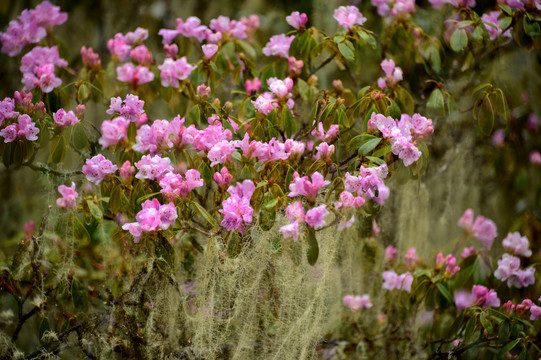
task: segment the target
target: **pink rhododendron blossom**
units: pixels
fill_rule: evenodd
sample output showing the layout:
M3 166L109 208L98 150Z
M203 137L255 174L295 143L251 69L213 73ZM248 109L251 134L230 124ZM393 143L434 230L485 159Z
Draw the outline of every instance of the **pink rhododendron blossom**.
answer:
M349 208L357 208L363 206L365 202L365 199L359 196L356 197L351 193L347 191L343 191L342 193L341 191L340 198L341 202L336 202L335 205L336 208L342 208L340 207Z
M484 309L490 306L493 307L500 307L500 300L497 295L497 294L493 289L489 289L484 286L480 285L474 285L472 289L472 293L475 297L474 304L475 305L483 307Z
M131 62L116 68L117 74L117 80L130 83L134 88L142 84L150 82L154 79L154 74L150 71L148 67L140 65L134 66Z
M307 22L308 18L306 14L304 13L300 14L298 11L294 11L288 16L286 18L287 23L291 26L296 29L304 28L304 27Z
M202 84L197 87L197 94L200 98L205 99L206 99L210 96L211 92L211 88L205 85L206 84Z
M413 268L416 263L419 259L419 258L414 247L412 247L408 249L404 257L406 266L409 268Z
M505 281L512 277L515 273L516 274L520 266L520 258L507 254L503 254L503 258L497 261L498 267L494 273L495 277L501 281ZM508 284L510 287L510 282Z
M361 196L366 199L372 199L378 203L383 204L390 194L388 187L384 184L383 179L387 176L388 172L386 164L383 164L378 167L361 167L359 176L353 176L346 172L344 185L347 191L354 193L356 192L358 196Z
M138 179L161 180L166 173L174 171L171 162L170 158L163 158L159 155L149 156L151 155L146 155L141 158L141 160L135 163L136 168L140 171L134 177Z
M38 139L37 135L40 131L35 125L29 115L23 114L18 117L17 122L5 127L4 129L0 130L0 136L4 138L4 142L7 143L15 141L15 139L20 138L20 139L25 138L30 141L35 141Z
M232 154L235 150L234 144L226 140L222 140L222 141L214 145L209 151L206 157L211 161L210 165L211 167L218 164L223 164L229 162L233 160Z
M200 187L204 185L204 181L200 177L199 170L191 169L186 172L184 182L181 175L171 172L167 172L159 181L159 183L162 188L161 193L164 193L169 200L172 201L178 196L183 197L188 197L189 193L195 188Z
M461 217L458 222L458 226L469 232L473 231L472 230L474 219L474 213L472 209L468 208L469 209L466 209Z
M472 8L476 6L476 1L474 0L447 0L447 2L457 8L463 7L467 7Z
M475 295L473 293L466 291L463 290L455 292L454 299L457 310L460 311L465 308L471 307L474 303L475 299Z
M291 43L295 37L294 35L289 36L289 37L284 34L278 34L280 35L275 35L271 37L269 41L262 50L263 54L267 56L278 56L283 58L288 59L289 55L289 48Z
M58 112L53 113L54 124L60 127L66 127L77 124L80 121L72 110L67 112L63 109L62 108L57 111Z
M255 189L255 185L252 180L244 180L243 182L239 182L234 186L230 186L227 191L232 195L236 195L236 196L250 200L253 193L254 193Z
M529 160L532 165L541 166L541 153L538 151L532 151L529 156Z
M295 57L291 56L288 59L289 72L291 76L296 77L300 75L304 66L304 64L303 60L297 60Z
M410 13L415 11L415 0L398 0L394 1L386 0L371 0L372 5L376 6L379 15L384 17L391 16L396 18L402 15L406 15Z
M529 248L529 241L525 236L521 236L519 232L515 232L513 233L509 233L506 238L501 242L505 250L512 252L516 255L527 257L529 257L532 255L532 251Z
M530 308L530 317L529 319L533 321L541 319L541 307L534 304L532 304L532 306Z
M292 223L282 226L279 230L282 234L284 238L292 238L296 242L298 239L300 234L299 231L299 222L297 221L292 222Z
M87 48L86 46L82 46L80 52L83 64L88 68L98 72L101 67L101 60L99 56L99 54L95 53L92 47Z
M362 308L371 308L373 305L368 294L363 294L365 295L358 296L348 295L344 296L342 300L343 304L351 309L351 310L356 311L360 310Z
M4 98L0 103L0 126L2 126L3 121L6 119L10 119L16 117L19 113L15 111L14 112L15 106L15 100L8 97Z
M512 315L515 310L516 306L513 302L509 300L502 306L503 312L507 315Z
M287 206L285 212L288 219L293 222L293 221L297 221L304 222L305 219L305 215L303 207L301 202L299 201L295 201L295 202Z
M169 149L179 142L181 137L182 125L185 121L183 117L181 120L179 115L170 122L166 120L156 120L150 125L145 124L138 129L136 137L136 143L131 147L135 150L142 153L150 152L151 155L159 153L165 149Z
M261 82L258 78L251 79L253 80L247 79L245 82L245 89L247 93L255 93L259 91L261 87L262 83Z
M321 142L316 148L317 151L315 155L314 154L314 159L318 160L319 159L330 159L332 155L333 155L335 151L335 147L334 145L330 145L325 142Z
M312 130L311 134L316 138L321 141L328 142L339 135L339 126L335 124L330 125L330 126L327 132L324 131L323 123L321 121L318 125L317 129Z
M353 6L340 6L339 8L335 9L333 17L338 23L338 25L344 27L349 30L355 25L363 25L367 20L362 14L357 7Z
M76 200L79 194L75 190L75 184L73 181L70 187L63 185L58 186L58 191L63 197L56 199L56 203L58 207L68 210L76 207Z
M25 91L38 87L45 93L49 93L55 88L62 84L62 80L55 76L55 66L65 67L69 64L59 57L58 48L54 46L50 48L37 46L33 48L33 49L24 55L21 61L20 71L22 72L23 76L22 83L23 81Z
M119 174L123 181L129 181L134 177L135 173L135 167L131 165L130 161L126 160L119 170Z
M127 128L129 124L128 120L123 117L119 116L110 121L106 120L102 122L101 131L102 137L98 140L104 149L110 146L119 144L122 140L127 140Z
M305 216L305 220L308 225L313 228L319 228L323 227L326 223L324 218L330 213L326 208L326 204L322 204L307 211Z
M293 83L292 79L288 77L283 80L278 79L273 77L273 78L268 78L267 83L271 92L275 95L280 99L285 98L293 88Z
M256 101L251 100L252 103L258 112L262 113L264 115L268 115L274 108L278 107L277 101L273 98L271 93L266 92L261 95L257 97Z
M107 45L110 52L116 60L123 62L129 60L132 49L139 45L148 38L148 30L140 27L139 27L133 32L129 32L125 35L119 33L115 34L114 38L108 40ZM136 57L141 56L145 57L149 55L143 55L144 50L140 49L134 53Z
M474 236L481 241L481 242L486 248L490 250L492 246L494 239L497 235L497 229L496 225L493 221L482 216L478 216L475 221L472 228Z
M354 224L355 220L355 216L353 214L349 220L346 220L342 219L338 222L337 226L337 230L340 231L350 227Z
M246 229L246 225L252 224L253 209L250 205L250 201L248 197L242 197L236 194L233 194L222 203L222 208L218 211L224 215L221 225L229 231L236 230L244 234Z
M524 270L519 270L509 277L507 282L509 287L513 286L519 288L526 287L535 284L535 267L530 267Z
M384 280L382 287L387 290L395 290L393 289L402 290L407 292L411 292L411 287L413 280L413 275L409 272L404 273L400 275L393 271L384 271L382 275Z
M491 41L494 41L497 37L501 35L505 37L511 37L510 29L508 29L502 34L502 30L500 27L500 22L498 19L499 15L503 12L499 11L492 11L487 13L486 13L481 16L481 20L485 23L484 25L489 35ZM489 24L493 25L494 27L490 26Z
M230 184L233 179L233 175L229 173L227 167L224 166L219 172L215 172L213 178L219 187L219 188L224 189Z
M99 154L90 159L86 159L85 165L83 166L82 171L86 176L87 180L97 185L100 184L107 175L114 174L118 168L117 166L107 159L101 154Z
M393 60L384 59L381 63L381 67L384 72L386 76L385 78L378 78L378 86L383 89L387 87L394 87L394 85L403 79L403 73L401 68L396 66Z
M395 261L396 257L397 257L398 251L394 246L390 245L389 245L385 248L384 255L384 259L385 261L390 263Z
M130 57L136 62L140 64L149 65L152 63L152 54L145 45L141 45L134 47L130 52Z
M212 59L215 54L216 54L218 50L218 46L214 44L205 44L207 45L202 45L202 50L204 54L205 59Z
M141 118L144 114L144 101L139 99L138 95L128 94L124 101L119 97L114 97L110 99L110 106L106 113L110 115L117 113L131 122L139 122Z
M134 236L134 242L137 243L144 232L150 232L162 230L166 230L175 223L178 216L176 206L172 203L164 205L160 204L156 198L151 200L146 200L142 205L142 209L136 216L136 223L127 223L122 226L122 229L127 230Z
M326 181L323 176L318 172L314 172L311 177L311 182L308 177L309 176L300 177L296 171L293 176L293 181L289 184L289 188L291 192L288 195L289 197L293 197L301 195L306 197L310 202L314 202L317 196L318 191L323 187L331 183L330 181Z
M177 60L174 60L170 58L166 58L163 64L157 67L161 70L160 76L162 86L166 87L171 86L175 88L179 88L179 80L186 80L194 69L197 67L188 63L185 56Z

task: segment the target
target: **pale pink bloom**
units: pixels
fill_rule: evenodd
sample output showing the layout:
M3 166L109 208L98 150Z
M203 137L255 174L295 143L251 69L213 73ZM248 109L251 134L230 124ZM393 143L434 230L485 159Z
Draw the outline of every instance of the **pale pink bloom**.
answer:
M236 182L238 183L234 186L230 186L227 191L232 195L235 195L250 200L255 190L255 186L252 180L247 179L242 182Z
M404 164L406 167L410 165L419 159L422 154L420 150L409 140L405 137L399 136L389 138L392 146L392 150L393 154L398 155L400 159L402 159Z
M0 127L5 119L10 119L16 117L19 113L15 111L14 112L15 106L15 100L8 97L7 97L2 101L0 103Z
M300 14L298 11L294 11L288 16L286 18L287 23L291 26L296 29L304 28L305 25L308 19L306 14L304 13Z
M132 63L127 63L124 65L116 68L117 74L117 80L130 83L134 88L142 84L150 82L154 79L154 74L146 67L138 64L135 68Z
M202 50L204 54L205 59L212 59L215 54L216 54L218 50L218 46L214 44L204 44L206 45L202 45Z
M473 285L472 292L475 298L474 305L480 306L484 308L490 307L500 307L500 300L497 296L497 293L493 289L489 289L484 286L480 285Z
M332 155L333 155L335 151L335 147L334 145L330 145L325 142L321 142L316 148L317 151L315 155L314 154L314 159L318 160L319 159L330 159Z
M386 80L384 78L380 77L381 78L378 78L377 82L377 86L382 89L382 90L386 88L387 86Z
M297 221L292 222L292 223L282 226L279 230L285 238L292 238L296 242L298 239L300 234L299 233L299 222Z
M289 48L291 43L295 37L294 35L289 36L289 37L284 34L278 34L280 35L275 35L271 37L269 41L262 50L264 55L269 56L278 56L283 58L288 59L289 55Z
M48 93L62 84L62 80L55 76L55 66L66 67L68 63L59 57L58 48L54 46L50 48L37 46L23 56L21 63L20 70L23 75L22 83L25 84L24 90L26 91L38 87L44 92Z
M75 190L75 184L73 181L70 187L63 185L58 186L58 192L63 196L57 199L56 202L57 206L64 209L71 209L76 207L76 200L79 194Z
M455 291L454 300L458 311L459 311L465 308L471 307L473 304L475 300L475 295L472 293L467 291L461 290L456 292Z
M535 283L535 267L530 267L524 270L519 270L514 273L509 278L507 282L509 287L513 286L517 288L527 287Z
M541 166L541 153L538 151L531 151L529 157L530 162L532 165Z
M384 255L384 259L385 261L390 263L395 261L396 257L397 257L398 251L394 246L390 245L389 245L385 248Z
M163 158L158 155L152 156L148 155L144 155L141 160L135 163L135 165L139 171L135 176L135 178L143 180L143 179L156 180L161 180L166 173L174 171L171 164L171 160L167 157Z
M274 77L273 78L269 78L267 81L269 88L274 95L281 99L286 97L292 89L293 87L293 83L292 79L288 77L283 80L278 79Z
M529 248L529 241L525 236L521 236L519 232L515 232L513 233L509 233L502 243L505 250L513 252L516 255L527 257L531 256L532 252Z
M486 248L490 250L492 246L494 239L497 235L497 229L496 225L493 221L486 218L482 216L478 216L475 221L472 228L474 236L481 241L481 242Z
M461 217L458 222L458 226L469 232L472 231L473 224L474 218L474 212L471 208L467 208L469 209L466 209Z
M511 278L515 274L516 274L520 266L520 258L507 254L503 254L503 258L497 261L498 267L494 273L495 277L501 281L505 281ZM508 280L508 286L511 286L511 284Z
M82 169L82 173L86 175L87 180L98 185L102 182L107 175L114 174L118 168L117 166L107 159L100 153L92 158L86 160L85 164Z
M412 247L408 249L404 257L406 266L409 268L413 268L416 263L419 259L417 255L416 250L414 247Z
M130 180L134 177L135 173L135 167L131 165L130 161L126 160L119 170L119 174L121 178L125 181L129 181Z
M257 97L256 101L251 100L252 103L257 111L264 115L268 115L272 110L278 106L277 101L277 100L273 98L271 93L266 92L261 95Z
M150 232L154 231L165 230L174 224L178 216L176 207L173 203L161 205L157 199L153 199L151 200L146 200L142 205L142 209L136 216L136 223L128 223L123 225L121 229L128 230L134 237L134 242L138 242L143 232Z
M311 177L311 182L307 176L301 177L296 171L293 176L293 181L290 183L289 188L291 192L288 195L289 197L293 197L301 195L306 197L310 202L313 202L317 196L319 189L331 183L330 181L326 181L323 176L318 172L314 172Z
M226 188L231 182L233 178L233 174L232 176L228 171L227 167L223 166L220 172L215 172L213 178L217 185L222 189Z
M312 130L311 134L319 140L327 142L338 136L339 132L339 126L335 124L331 125L330 125L329 129L325 134L325 132L322 121L318 124L317 131L316 129Z
M499 11L491 11L486 13L481 16L481 20L485 23L484 25L489 35L490 40L492 41L496 40L497 37L501 35L507 37L511 37L511 33L509 29L502 35L502 30L500 26L500 22L498 19L499 15L503 12ZM489 25L488 24L495 26L495 28Z
M253 80L247 79L245 82L245 89L247 93L254 93L259 91L261 87L262 83L261 82L258 78L251 79Z
M285 141L284 146L284 150L289 154L288 159L291 159L295 157L299 157L304 153L306 145L301 141L297 141L290 139L289 139Z
M534 304L532 304L532 306L530 308L530 314L531 314L529 319L532 320L532 321L541 319L541 307Z
M236 230L244 234L246 229L246 225L249 225L252 221L253 209L250 205L249 197L241 197L235 194L233 194L221 204L223 208L218 211L224 215L221 225L229 231Z
M376 6L379 15L384 17L391 16L396 18L397 17L408 14L415 11L415 0L398 0L394 1L386 0L372 0L372 5Z
M88 68L98 71L101 67L101 61L99 55L93 51L92 47L86 48L88 47L82 46L80 51L83 64Z
M233 160L232 153L235 151L235 147L233 143L226 140L222 140L222 141L214 145L209 151L206 157L211 161L210 165L211 167L218 164L223 164L229 162Z
M326 224L325 219L329 212L326 208L326 204L322 204L307 211L305 218L306 223L311 227L316 229L322 227Z
M404 273L400 275L393 271L384 271L382 275L384 280L382 288L389 290L393 290L395 289L399 290L403 290L407 292L411 292L411 287L413 280L413 275L409 272Z
M205 85L206 84L202 84L197 87L197 92L198 96L204 99L206 99L210 96L211 92L211 88Z
M17 138L25 138L30 141L34 141L38 139L37 135L40 131L35 125L31 118L27 114L19 115L17 122L5 127L4 129L0 130L0 134L4 139L5 143L13 142Z
M141 100L140 101L138 95L128 94L124 101L119 97L114 97L110 99L110 106L106 113L110 115L114 114L116 112L126 119L131 122L138 122L144 115L144 101Z
M340 6L339 8L335 9L333 17L338 22L339 26L342 26L349 30L355 25L363 25L367 20L362 14L357 7L353 6Z
M195 65L192 65L187 62L187 58L185 56L177 60L173 60L172 58L166 58L163 64L157 67L161 70L160 76L162 86L166 87L171 86L175 88L179 88L179 80L186 80L192 72L196 67Z
M299 201L295 201L295 202L287 206L285 212L288 219L293 222L293 221L297 221L304 222L305 219L305 215L303 207L301 202Z
M165 54L166 58L173 58L177 55L179 50L177 45L175 44L170 44L172 45L165 44L163 47Z
M127 140L127 128L129 124L128 120L123 117L119 116L110 121L107 120L102 122L101 129L102 136L99 141L103 148L106 148L113 145L117 145L120 141Z
M295 57L291 56L288 59L289 73L293 76L295 77L300 75L302 71L304 64L303 60L297 60Z
M122 62L129 60L129 54L131 50L131 46L128 41L123 34L117 32L113 38L108 40L107 45L108 49L113 56L113 57Z
M371 308L373 305L368 294L363 294L365 295L359 296L347 295L343 297L342 301L344 305L350 308L351 310L356 311L360 310L362 308Z
M508 315L512 315L515 310L516 306L513 302L509 300L504 304L503 304L502 308L504 313Z
M13 142L17 137L18 129L18 125L19 124L15 123L5 127L4 129L0 130L0 136L4 138L4 143L8 143Z
M372 234L375 235L379 234L381 231L381 230L376 221L377 220L373 220L372 225Z
M139 45L131 50L130 52L130 56L132 59L140 64L150 65L152 62L152 55L151 53L145 45Z
M352 226L355 221L355 217L353 214L349 220L345 220L341 219L337 225L337 230L339 231L343 230Z
M200 43L205 37L205 32L208 28L204 25L201 25L201 20L195 16L191 16L184 21L179 18L176 19L177 25L177 31L182 35L186 37L195 37Z

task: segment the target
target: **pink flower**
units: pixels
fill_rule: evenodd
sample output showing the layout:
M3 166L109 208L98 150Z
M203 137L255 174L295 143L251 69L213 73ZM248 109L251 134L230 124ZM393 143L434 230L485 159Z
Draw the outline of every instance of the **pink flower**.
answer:
M227 167L223 166L220 172L215 172L213 178L220 188L223 189L227 187L231 182L233 178L233 174L232 176L228 171Z
M117 166L107 159L101 154L99 154L90 159L86 159L86 162L82 169L83 174L85 174L88 181L96 184L96 185L100 184L107 175L114 174L118 168Z
M519 270L514 273L508 280L508 286L513 286L517 288L527 287L535 283L535 267L530 267L524 270Z
M532 165L541 166L541 153L538 151L531 151L529 157L530 162Z
M500 307L500 300L497 296L497 293L492 289L488 290L485 286L479 285L473 285L472 292L475 298L474 305L480 306L484 308L491 306L492 307Z
M152 62L152 54L145 45L139 45L131 50L130 53L130 57L136 62L140 64L150 65Z
M223 140L213 146L208 152L207 157L211 162L210 167L219 164L223 164L229 162L233 160L232 153L235 151L235 147L233 143L226 140Z
M131 180L134 177L135 173L135 167L131 165L130 161L126 160L119 170L119 174L122 179L122 180L127 181Z
M296 171L293 176L293 181L290 183L289 188L291 192L287 195L290 197L293 197L301 195L306 197L309 202L314 202L317 196L319 189L331 183L329 181L325 181L323 176L318 172L314 172L311 177L311 181L309 181L307 176L301 177Z
M295 37L294 35L287 37L285 34L275 35L271 37L269 41L266 45L262 50L265 56L278 56L283 58L288 59L289 55L289 48L291 43Z
M278 79L274 77L268 79L267 82L272 93L278 97L280 99L282 99L286 97L292 89L293 87L293 83L292 79L288 77L283 80Z
M40 131L35 125L35 124L28 115L25 114L18 117L18 123L14 123L6 127L0 131L0 135L4 138L5 143L13 142L17 138L25 138L30 141L34 141L38 139L37 135Z
M296 77L300 75L302 71L304 64L303 60L297 60L295 57L291 56L288 59L289 72L291 76Z
M154 74L146 67L139 64L136 68L131 62L116 68L117 74L117 80L130 83L134 88L142 84L150 82L154 79Z
M53 117L54 119L55 125L62 127L65 127L73 125L78 123L80 121L79 120L73 111L66 112L65 110L61 108L57 112L53 113Z
M414 247L412 247L408 249L405 255L405 263L408 268L413 268L416 263L419 259L417 255L416 250Z
M285 212L288 219L293 222L293 221L297 221L304 222L305 219L305 215L303 207L301 202L299 201L295 201L295 202L287 206Z
M304 28L305 25L308 19L306 14L304 13L300 14L298 11L294 11L288 16L286 18L287 23L291 26L296 29Z
M305 218L306 223L311 227L316 229L322 227L326 224L325 221L325 217L330 213L326 208L326 204L322 204L307 211Z
M532 320L532 321L541 319L541 307L534 304L532 304L532 306L530 308L530 314L531 314L529 319Z
M202 45L202 49L205 57L205 59L210 59L215 55L218 50L218 46L214 44L205 44L207 45Z
M360 310L362 308L371 308L373 305L368 294L363 294L365 295L359 296L347 295L343 297L342 301L344 305L350 308L351 310L356 311Z
M478 216L475 221L472 228L474 236L481 241L481 242L486 248L490 250L492 246L494 239L497 235L497 229L496 225L493 221L486 218L482 216Z
M68 65L67 62L59 57L58 48L54 46L50 48L37 46L23 56L20 69L23 75L22 83L25 84L24 90L26 91L38 87L44 92L48 93L62 84L62 79L55 77L55 66L59 66L64 67Z
M494 276L501 281L507 280L513 276L518 270L520 266L520 258L507 254L503 254L503 258L497 261L498 267L494 273ZM508 286L511 286L510 282L508 282Z
M292 222L292 223L282 226L279 230L285 238L292 238L296 242L298 239L300 234L299 233L299 222L297 221Z
M346 220L341 219L337 225L337 230L339 231L343 230L352 226L355 221L355 217L353 214L350 219L346 221Z
M17 137L18 129L18 125L17 123L6 126L4 129L0 130L0 136L4 138L4 143L8 143L13 142Z
M334 145L330 145L325 142L321 142L316 148L317 152L314 156L314 159L330 159L335 150L335 146Z
M515 310L516 306L513 302L509 300L502 306L503 310L504 313L508 315L512 315Z
M357 7L353 6L340 6L339 8L335 9L333 18L338 22L339 26L342 26L349 30L355 25L363 25L367 20L362 14Z
M92 47L86 48L88 47L82 46L80 51L83 64L88 68L98 71L101 67L101 60L98 54L93 51Z
M258 96L256 100L255 101L251 100L252 103L257 111L264 115L268 115L272 110L278 106L276 99L273 99L271 94L269 93L265 93L259 96Z
M135 163L135 165L139 171L134 177L138 179L161 180L166 173L174 171L171 164L171 160L168 158L163 158L158 155L152 156L146 155L141 158L141 160Z
M252 79L254 80L247 79L245 82L245 89L247 93L255 93L259 91L261 87L261 81L257 78Z
M246 225L252 224L253 209L250 205L249 197L241 197L235 194L233 194L221 204L223 208L218 211L224 215L221 225L229 231L236 230L244 234L246 229Z
M413 280L413 275L409 272L404 273L400 275L393 271L384 271L382 275L383 275L384 282L382 286L384 289L391 290L397 289L398 290L403 290L407 292L411 292L411 287Z
M498 18L502 11L493 11L486 13L481 16L481 20L485 23L484 25L489 35L491 41L495 41L497 37L501 35L505 37L511 37L510 28L502 35L502 30L500 26L500 22ZM493 25L494 27L490 26L489 24Z
M324 127L322 122L320 122L317 129L312 130L311 134L316 138L322 141L328 142L329 141L338 136L339 130L339 126L335 124L331 125L330 124L329 130L325 133Z
M197 93L199 97L203 99L207 99L210 96L211 92L211 88L205 85L206 84L202 84L197 87Z
M0 127L5 119L10 119L16 117L19 113L15 111L14 112L15 106L15 100L8 97L7 97L2 101L0 103Z
M468 208L469 209L466 209L461 217L458 222L458 226L469 232L472 231L473 224L474 218L474 213L472 209Z
M243 182L239 182L234 186L230 186L227 191L232 195L236 195L236 196L250 200L252 195L255 190L255 186L252 180L244 180Z
M398 251L394 246L390 245L386 247L384 253L384 259L385 261L390 263L394 262L397 256L398 252Z
M144 115L144 101L140 100L137 95L128 94L123 102L120 97L112 98L110 100L110 106L106 113L111 115L116 112L126 119L131 122L138 122Z
M58 191L63 197L56 199L56 203L58 207L68 210L76 207L76 200L79 194L75 190L75 184L73 181L70 187L63 185L58 186Z
M129 124L128 120L123 117L119 116L110 121L107 120L102 122L101 129L102 137L98 140L104 149L110 146L115 145L124 140L127 140L127 128Z
M162 230L166 230L175 223L178 216L176 207L173 203L161 205L157 199L153 199L151 200L146 200L142 205L142 209L136 216L136 223L128 223L123 225L121 229L128 230L134 237L134 242L138 242L143 232L150 232Z
M505 250L513 252L516 255L527 257L531 256L532 252L529 248L529 241L525 236L521 236L519 232L515 232L513 233L509 233L502 243Z
M458 311L459 311L465 308L471 307L475 301L475 297L473 293L466 291L463 290L455 292L454 299Z

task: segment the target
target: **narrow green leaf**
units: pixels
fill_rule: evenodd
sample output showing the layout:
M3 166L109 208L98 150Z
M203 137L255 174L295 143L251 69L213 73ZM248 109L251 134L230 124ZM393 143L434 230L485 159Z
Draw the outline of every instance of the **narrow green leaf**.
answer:
M493 331L493 326L490 320L488 319L487 314L486 312L482 312L480 316L480 320L481 324L486 331L487 331L489 335L491 335Z
M313 266L317 261L319 254L319 249L315 231L313 228L307 226L307 241L308 239L307 257L308 263Z
M147 194L138 198L137 199L137 204L139 205L144 201L150 198L159 194L161 193L159 192L153 192L155 193Z
M66 151L66 143L64 137L60 135L52 141L51 146L51 150L50 155L48 159L48 163L60 163L63 159L65 157Z
M206 209L201 206L198 202L194 201L190 202L194 205L197 211L208 223L214 227L217 227L217 224L215 219L208 213Z
M453 297L451 293L447 287L442 283L437 283L436 285L440 293L451 303L453 303L454 302Z
M269 211L273 211L277 204L280 199L279 198L275 198L265 203L264 207Z
M87 201L88 206L91 214L98 222L101 222L103 217L103 215L102 211L98 205L94 204L95 203L91 201Z
M515 348L518 343L523 339L519 338L510 342L503 347L501 349L499 353L503 356L508 353L514 348Z
M73 141L75 147L80 150L85 149L88 145L89 144L87 135L85 131L84 124L80 122L74 126Z
M87 309L88 305L88 300L86 291L80 281L74 278L71 285L71 290L72 298L74 306L77 311L83 311Z
M284 130L289 138L291 138L293 134L294 134L296 130L296 126L295 121L288 106L283 106L282 113L282 118L284 129Z
M444 99L442 91L438 88L436 88L431 94L427 103L427 109L430 115L433 116L444 116L445 114L445 106Z
M199 105L195 105L190 111L187 117L187 123L192 124L196 124L200 121L200 117L201 115Z
M371 151L380 143L382 139L380 138L376 138L374 139L368 140L367 142L363 143L359 149L359 153L362 155L366 155L367 154Z
M489 135L492 131L494 124L494 111L492 103L489 98L486 98L482 105L480 106L478 116L478 123L480 131L485 135Z
M355 60L355 56L353 44L349 41L345 41L343 42L338 44L338 48L341 54L345 59L349 61L353 61Z

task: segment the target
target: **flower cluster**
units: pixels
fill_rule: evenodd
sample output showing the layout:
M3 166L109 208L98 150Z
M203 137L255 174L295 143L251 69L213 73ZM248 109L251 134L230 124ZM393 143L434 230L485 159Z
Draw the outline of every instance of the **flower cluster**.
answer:
M241 184L240 182L235 186L230 186L227 191L231 194L222 204L222 208L218 211L224 215L221 225L229 231L236 230L244 234L246 230L246 225L251 224L253 217L253 209L250 205L250 200L252 195L255 190L255 184L250 180L244 180Z
M86 159L85 165L83 166L82 171L86 176L87 180L97 185L101 183L105 178L108 175L114 174L118 168L117 166L113 164L110 160L106 159L102 154L99 154L90 159Z
M35 125L31 118L27 114L23 114L18 117L17 122L7 126L4 129L0 130L0 136L4 138L4 142L7 143L15 141L15 139L20 138L25 138L30 141L34 141L38 139L37 135L40 131Z
M117 113L123 117L127 120L131 122L135 122L138 126L143 123L147 122L147 118L144 109L144 101L139 99L138 95L127 94L124 101L119 97L114 97L110 99L110 106L106 113L110 115Z
M510 29L507 29L504 33L500 26L500 22L498 19L502 11L492 11L481 16L481 20L485 23L484 25L489 34L490 40L494 42L498 36L511 37Z
M70 111L66 112L65 110L61 108L57 112L53 113L54 124L60 127L66 127L74 125L80 122L79 118L78 118L74 112L70 110Z
M308 19L307 15L303 12L302 14L297 11L294 11L288 16L286 18L287 23L294 28L298 30L305 27L306 22L307 24Z
M378 86L382 89L389 87L394 87L399 81L403 80L403 73L401 68L396 66L394 61L392 59L390 60L384 59L381 63L381 67L385 74L385 78L381 77L377 81Z
M385 184L383 179L388 175L388 169L386 164L383 164L377 167L361 167L360 172L358 176L351 175L349 172L345 174L345 180L344 184L345 190L351 193L355 193L366 200L372 199L379 204L384 204L385 200L388 198L390 193L389 189Z
M344 296L342 300L343 304L351 309L351 310L356 311L360 310L362 308L366 308L366 309L370 308L374 305L373 304L368 294L365 294L360 296L348 295Z
M465 308L473 306L479 306L484 308L491 307L500 307L500 300L497 295L496 291L493 290L481 285L473 285L471 293L463 290L456 292L454 298L456 306L459 311Z
M38 87L45 93L49 93L55 88L62 84L62 80L55 76L55 66L65 67L69 64L63 59L60 58L57 46L50 47L41 47L39 46L34 48L22 57L20 69L23 75L22 81L24 85L24 90L27 91L32 89Z
M345 27L346 29L351 30L354 25L363 25L367 20L362 14L357 7L353 6L340 6L339 8L335 9L333 17L338 22L339 26Z
M76 207L76 200L79 194L75 190L75 184L76 183L72 182L71 186L62 185L58 186L58 192L63 196L57 199L56 202L57 206L64 209L71 209Z
M275 35L271 37L269 41L262 50L263 54L267 56L276 56L281 57L287 59L289 58L289 49L292 42L295 37L294 35L288 36L284 34L278 34L280 35Z
M142 210L136 214L136 222L132 223L126 223L121 228L128 231L134 236L134 240L137 244L144 232L150 232L162 230L166 230L175 223L178 216L176 206L172 203L161 205L157 199L153 199L151 200L146 200L142 205Z
M10 21L7 31L0 34L0 40L2 43L2 52L7 54L12 57L18 55L27 44L38 43L47 36L47 31L53 28L54 26L63 24L68 18L68 14L60 11L60 7L52 5L49 1L44 1L31 10L25 9L20 15L18 19Z
M411 287L413 280L413 275L409 272L404 273L399 275L394 271L384 271L382 275L384 280L382 288L388 290L395 290L393 289L402 290L407 292L411 292Z
M295 201L286 208L286 216L292 222L281 227L280 230L285 238L293 238L294 241L297 241L299 236L299 225L304 222L309 226L313 228L322 228L325 224L325 217L330 213L326 208L326 203L310 209L305 213L302 205L300 201Z
M445 266L445 273L452 277L453 276L459 271L460 271L460 267L456 265L456 259L452 254L448 254L445 258L441 252L437 254L436 259L436 268L437 270L441 269Z
M383 17L391 16L395 18L403 15L407 15L415 11L415 0L371 0L372 5L377 7L378 14Z
M494 273L495 277L501 281L506 281L509 287L514 286L518 288L526 287L535 283L535 267L530 267L525 270L520 270L520 258L509 254L504 254L502 259L498 260L498 267ZM527 238L522 236L517 232L509 233L505 239L502 242L504 249L513 253L516 255L527 257L531 256L532 252L529 248L529 242Z
M162 189L160 192L165 194L166 198L170 200L174 200L177 196L183 197L187 197L192 190L198 187L202 187L204 185L204 181L200 178L200 174L198 170L192 169L188 169L185 174L185 182L181 175L172 172L168 172L158 181Z
M150 54L144 45L141 45L143 41L147 39L149 34L147 29L139 27L133 32L128 32L125 36L121 33L115 34L114 38L108 40L107 47L111 54L119 61L123 62L132 59L139 62L146 63ZM143 48L138 48L138 46L143 46Z
M459 220L457 225L465 230L466 230L468 234L472 233L474 237L480 240L485 247L490 250L492 246L494 240L497 235L497 229L496 225L493 221L482 216L477 216L474 222L474 213L472 209L467 209Z
M162 86L166 87L171 86L175 88L179 88L179 80L186 80L191 73L196 67L192 65L187 62L187 58L185 56L181 58L176 60L169 58L165 59L163 64L157 67L161 70L160 74Z
M158 155L152 156L148 155L144 155L141 160L135 163L135 167L139 170L135 176L135 178L142 180L144 179L155 180L160 181L168 173L173 172L173 166L171 165L171 161L168 157L163 158Z

